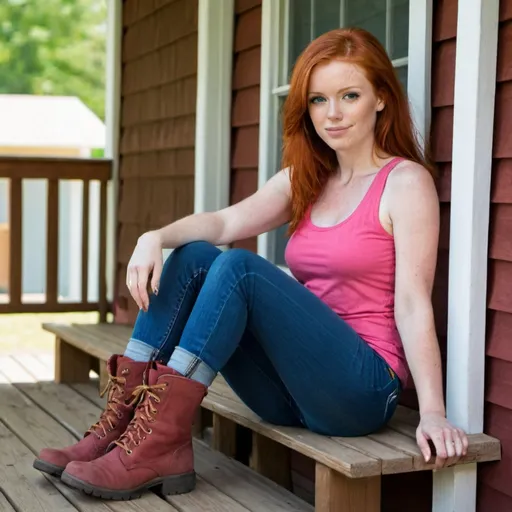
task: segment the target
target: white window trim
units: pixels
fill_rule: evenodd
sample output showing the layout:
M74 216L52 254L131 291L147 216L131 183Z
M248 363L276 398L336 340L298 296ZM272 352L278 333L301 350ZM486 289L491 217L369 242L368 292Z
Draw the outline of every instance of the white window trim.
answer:
M258 187L260 188L277 172L278 138L278 97L287 94L289 85L280 86L280 64L277 50L287 43L288 39L285 25L287 0L262 0L262 35L261 58L259 155ZM409 13L409 26L415 29L409 31L408 77L408 90L413 118L420 140L424 140L430 125L430 93L432 30L432 0L410 0ZM275 253L275 233L264 233L258 237L258 254L268 259ZM400 65L404 59L399 59L393 63Z
M499 0L461 0L459 4L458 23L457 27L451 198L449 272L447 386L447 417L470 434L483 432L485 376L485 356L487 268L491 178L499 18ZM476 510L477 469L474 463L434 472L433 487L433 512L464 511L470 512Z
M196 112L194 213L218 210L229 205L230 173L231 113L232 90L231 86L232 74L234 28L234 0L224 0L220 3L209 0L199 0L198 27L197 103Z

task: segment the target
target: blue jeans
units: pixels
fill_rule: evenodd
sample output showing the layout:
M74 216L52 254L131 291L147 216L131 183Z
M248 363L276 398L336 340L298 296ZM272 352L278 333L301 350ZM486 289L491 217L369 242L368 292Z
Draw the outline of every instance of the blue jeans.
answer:
M165 263L157 296L151 296L149 311L139 313L132 336L133 341L141 341L155 348L155 359L166 362L176 347L192 356L197 364L205 363L214 373L219 372L244 403L264 420L274 424L305 427L317 433L334 436L358 436L368 434L384 426L394 413L401 389L400 382L383 358L371 348L335 313L323 302L302 285L273 264L248 250L234 249L224 252L205 242L194 242L176 249Z

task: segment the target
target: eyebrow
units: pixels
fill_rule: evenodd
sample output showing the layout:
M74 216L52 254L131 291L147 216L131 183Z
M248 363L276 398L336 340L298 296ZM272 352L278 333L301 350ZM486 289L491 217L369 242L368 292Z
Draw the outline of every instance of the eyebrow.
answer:
M343 88L338 90L337 93L352 89L359 89L362 87L354 85L352 86L345 87ZM308 92L308 95L317 94L317 95L321 95L324 93L311 91L312 92Z

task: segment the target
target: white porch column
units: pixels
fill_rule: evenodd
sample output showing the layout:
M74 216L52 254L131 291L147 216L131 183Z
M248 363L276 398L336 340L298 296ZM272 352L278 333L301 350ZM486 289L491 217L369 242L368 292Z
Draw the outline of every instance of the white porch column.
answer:
M496 66L499 11L499 0L459 0L458 13L454 115L449 277L447 392L447 413L450 420L470 433L483 432L486 298L489 212L493 137L494 103L496 84ZM433 511L438 512L472 512L476 506L476 463L434 473Z
M120 127L121 81L122 13L122 0L108 0L107 6L106 75L105 106L105 128L106 132L104 157L112 159L112 179L108 186L107 239L107 263L106 268L107 276L107 297L109 301L113 301L116 265L117 219L119 180L119 149Z
M232 67L234 21L234 0L213 1L209 0L199 0L197 94L195 150L195 177L194 213L218 210L229 205L231 127Z

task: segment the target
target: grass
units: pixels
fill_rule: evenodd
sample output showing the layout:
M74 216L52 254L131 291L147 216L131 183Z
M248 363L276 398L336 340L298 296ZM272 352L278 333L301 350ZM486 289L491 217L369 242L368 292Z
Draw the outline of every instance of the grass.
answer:
M29 353L46 353L53 352L54 348L54 335L42 329L41 325L46 322L63 323L98 323L98 313L92 312L85 313L60 313L16 314L6 314L0 315L0 356L12 354Z

